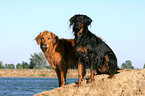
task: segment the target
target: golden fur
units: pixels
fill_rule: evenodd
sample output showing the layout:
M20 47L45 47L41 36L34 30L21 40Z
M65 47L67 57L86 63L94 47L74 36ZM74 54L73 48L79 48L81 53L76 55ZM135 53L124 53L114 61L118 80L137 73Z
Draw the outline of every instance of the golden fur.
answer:
M39 34L35 39L36 40L38 45L40 44L40 47L45 55L45 56L47 59L49 63L53 68L56 72L58 77L59 87L64 86L65 84L66 76L68 68L72 67L76 64L75 61L74 43L74 40L72 39L59 39L57 38L59 37L54 34L50 32L46 31L43 31L45 32Z

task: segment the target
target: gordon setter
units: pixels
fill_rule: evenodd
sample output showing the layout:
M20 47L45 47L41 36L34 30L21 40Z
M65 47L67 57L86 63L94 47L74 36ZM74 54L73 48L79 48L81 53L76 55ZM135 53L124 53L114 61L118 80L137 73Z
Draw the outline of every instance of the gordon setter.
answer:
M108 45L98 37L90 32L88 29L88 26L91 24L92 20L92 19L85 15L77 14L78 15L74 15L69 21L70 21L70 26L73 26L73 32L75 36L74 41L75 39L75 44L76 58L78 65L79 75L79 79L77 87L78 85L79 87L82 80L85 75L86 71L85 70L86 66L89 66L91 69L91 74L89 82L93 82L94 80L94 75L95 73L100 74L105 73L109 74L109 77L107 78L112 78L115 73L117 69L117 59L114 53Z

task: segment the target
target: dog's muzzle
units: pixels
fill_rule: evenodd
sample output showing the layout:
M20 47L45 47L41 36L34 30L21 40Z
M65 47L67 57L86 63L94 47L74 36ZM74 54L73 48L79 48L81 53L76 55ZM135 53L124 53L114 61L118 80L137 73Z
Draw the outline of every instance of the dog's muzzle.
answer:
M48 48L48 45L46 44L41 44L41 47L44 48Z
M81 26L74 26L73 29L76 33L77 32L81 30Z

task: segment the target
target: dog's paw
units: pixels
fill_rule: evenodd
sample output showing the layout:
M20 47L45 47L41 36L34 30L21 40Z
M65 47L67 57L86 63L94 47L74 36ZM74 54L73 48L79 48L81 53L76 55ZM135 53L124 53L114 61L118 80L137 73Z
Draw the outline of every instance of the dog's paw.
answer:
M89 78L87 81L87 83L92 83L96 80L93 78L93 79Z
M74 87L79 87L83 85L80 84L76 84L76 86Z
M108 78L110 79L113 78L114 74L110 74Z

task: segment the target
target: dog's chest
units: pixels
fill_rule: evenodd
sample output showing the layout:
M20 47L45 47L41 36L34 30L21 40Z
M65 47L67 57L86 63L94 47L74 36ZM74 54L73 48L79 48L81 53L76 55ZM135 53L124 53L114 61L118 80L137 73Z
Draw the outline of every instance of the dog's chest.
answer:
M77 47L76 50L78 52L88 53L87 52L87 47Z

